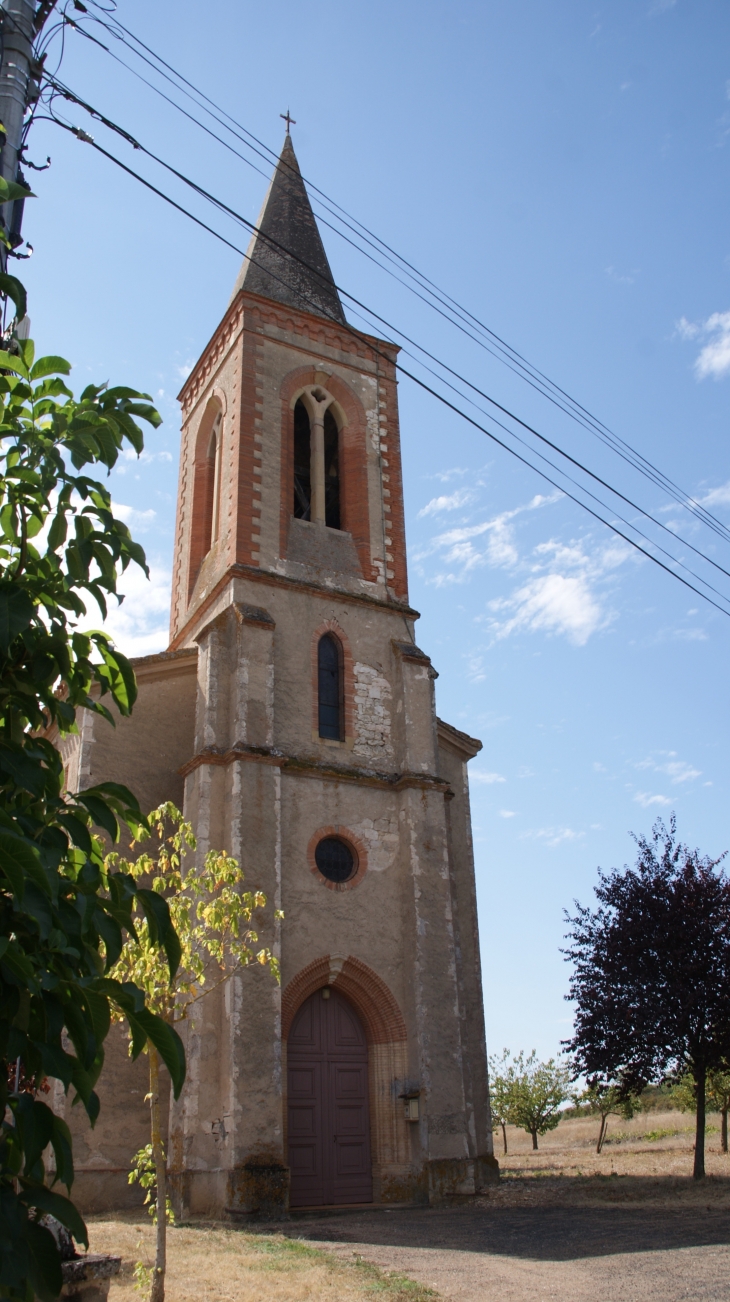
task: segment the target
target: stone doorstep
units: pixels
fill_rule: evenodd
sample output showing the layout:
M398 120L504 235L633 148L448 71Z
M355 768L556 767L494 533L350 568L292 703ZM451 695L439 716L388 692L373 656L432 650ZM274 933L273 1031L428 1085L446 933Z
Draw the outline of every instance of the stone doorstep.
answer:
M393 1203L376 1203L371 1202L358 1204L338 1204L291 1208L275 1219L269 1216L227 1208L225 1213L233 1220L256 1224L258 1228L279 1225L283 1220L302 1219L315 1219L320 1216L331 1217L360 1214L364 1212L386 1212L422 1208L424 1204L415 1202Z

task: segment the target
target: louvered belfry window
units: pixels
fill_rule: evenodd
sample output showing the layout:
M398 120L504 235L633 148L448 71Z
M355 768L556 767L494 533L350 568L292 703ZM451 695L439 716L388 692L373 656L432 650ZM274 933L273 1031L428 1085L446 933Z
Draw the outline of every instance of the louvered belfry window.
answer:
M326 633L320 640L318 646L318 691L319 695L318 708L319 736L327 739L342 740L342 691L341 648L336 638Z

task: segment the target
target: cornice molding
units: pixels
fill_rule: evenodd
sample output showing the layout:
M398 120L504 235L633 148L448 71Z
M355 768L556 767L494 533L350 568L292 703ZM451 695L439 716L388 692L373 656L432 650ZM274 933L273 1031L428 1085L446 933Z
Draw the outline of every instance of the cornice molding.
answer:
M343 782L397 791L412 788L441 792L448 800L453 794L448 783L437 775L418 773L384 773L356 766L337 765L310 757L289 755L275 748L247 746L241 743L227 749L211 747L198 752L177 770L184 778L202 766L225 766L237 762L250 762L279 767L282 771L290 775L324 781Z
M195 627L229 584L236 578L277 586L289 590L337 599L352 604L362 605L415 620L420 619L420 614L408 605L391 600L384 601L366 594L359 594L329 585L319 585L312 581L296 579L254 566L236 563L229 567L208 595L188 618L169 646L168 653L177 651Z

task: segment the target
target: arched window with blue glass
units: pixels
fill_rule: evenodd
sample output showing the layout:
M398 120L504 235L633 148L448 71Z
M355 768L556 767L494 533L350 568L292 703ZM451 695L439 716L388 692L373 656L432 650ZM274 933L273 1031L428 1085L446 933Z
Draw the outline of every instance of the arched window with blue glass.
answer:
M342 645L332 633L326 633L320 639L318 645L318 731L321 738L344 741L344 694Z

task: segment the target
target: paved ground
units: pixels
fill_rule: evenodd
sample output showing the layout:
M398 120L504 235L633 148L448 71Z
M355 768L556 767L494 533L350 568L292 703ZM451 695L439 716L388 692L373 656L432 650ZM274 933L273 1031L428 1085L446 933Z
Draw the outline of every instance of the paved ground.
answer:
M384 1268L401 1270L438 1291L445 1298L468 1302L546 1302L679 1302L726 1302L730 1294L730 1217L726 1210L706 1208L539 1207L380 1210L299 1220L283 1229L289 1236L317 1241L340 1255L358 1254Z

